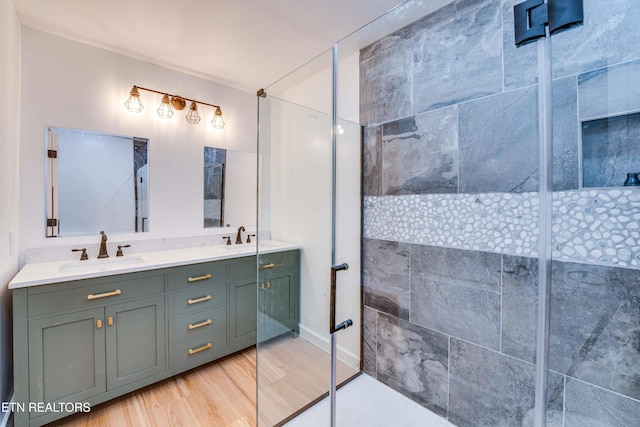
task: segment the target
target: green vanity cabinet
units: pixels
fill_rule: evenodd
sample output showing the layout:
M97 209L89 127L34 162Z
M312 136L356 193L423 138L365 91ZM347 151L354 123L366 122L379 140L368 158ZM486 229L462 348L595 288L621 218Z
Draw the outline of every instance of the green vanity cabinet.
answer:
M119 388L163 375L165 368L165 335L164 276L137 273L109 278L92 279L14 290L14 334L15 400L21 403L87 402L98 403L111 393L120 394ZM15 414L15 425L42 425L61 417L56 412L30 411ZM21 335L24 322L28 325L26 335ZM18 357L19 353L28 355L26 362ZM21 375L29 381L23 383Z
M17 404L79 402L95 405L254 345L257 338L257 324L270 324L268 331L260 334L260 339L271 338L288 331L298 332L299 312L298 249L260 256L260 285L256 281L257 269L256 256L250 256L130 273L13 289L14 333L14 399ZM27 410L14 412L14 426L39 426L66 416L70 412L40 412ZM256 309L260 297L260 310Z

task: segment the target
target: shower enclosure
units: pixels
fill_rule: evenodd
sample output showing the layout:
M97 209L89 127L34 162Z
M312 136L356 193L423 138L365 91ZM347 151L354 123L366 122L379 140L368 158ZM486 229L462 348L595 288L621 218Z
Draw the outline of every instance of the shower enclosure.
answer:
M327 395L333 400L332 375L338 385L362 371L458 426L639 426L640 420L640 188L636 179L640 164L640 10L632 0L583 0L583 23L516 47L515 20L524 22L525 36L535 29L546 7L550 19L571 0L528 1L523 15L513 15L518 0L414 1L405 3L337 43L333 48L269 87L259 96L259 240L281 240L298 245L299 285L291 313L300 326L274 336L270 323L275 291L258 293L258 425L280 424ZM331 317L339 323L350 319L353 325L330 335ZM258 263L264 267L271 258L267 248L258 244ZM259 269L259 284L275 283L268 270ZM335 276L335 307L332 311L331 278ZM330 425L333 416L329 412L317 425ZM331 268L345 263L350 267L340 271Z

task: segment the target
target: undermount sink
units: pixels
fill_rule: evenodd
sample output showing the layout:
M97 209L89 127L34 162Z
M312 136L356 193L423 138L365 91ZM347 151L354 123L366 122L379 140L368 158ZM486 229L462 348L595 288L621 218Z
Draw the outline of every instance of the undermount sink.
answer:
M227 250L232 251L240 251L255 250L256 246L256 245L253 241L252 243L248 243L227 245L223 245L222 247Z
M250 243L237 244L227 245L222 245L223 248L229 251L235 251L239 252L246 251L256 251L256 245L255 241ZM260 243L258 246L258 250L263 249L276 247L276 245L268 243Z
M76 261L60 265L59 270L61 273L70 272L77 272L90 271L113 268L120 268L139 264L144 262L144 258L137 256L131 257L118 257L103 259L97 259L85 261Z

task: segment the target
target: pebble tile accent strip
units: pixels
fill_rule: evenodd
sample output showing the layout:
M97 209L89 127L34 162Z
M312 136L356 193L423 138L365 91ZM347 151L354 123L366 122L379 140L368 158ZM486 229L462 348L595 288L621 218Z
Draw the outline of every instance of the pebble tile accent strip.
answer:
M364 198L364 238L404 242L523 256L537 257L538 215L540 201L536 192L522 193L438 194L391 196L368 196ZM553 192L553 259L562 261L592 263L640 269L640 192L636 189L600 189Z

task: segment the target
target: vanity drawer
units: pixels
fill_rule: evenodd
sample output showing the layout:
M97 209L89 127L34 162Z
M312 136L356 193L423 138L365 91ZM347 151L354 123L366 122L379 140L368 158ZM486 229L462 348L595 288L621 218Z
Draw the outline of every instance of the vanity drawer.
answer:
M179 289L213 283L224 282L227 278L227 273L228 261L220 261L191 265L182 267L174 268L169 275L169 289Z
M88 281L87 286L77 286L83 282L73 282L63 285L56 285L55 291L28 295L28 316L36 316L63 311L99 306L103 306L121 302L128 299L139 297L145 297L164 292L164 276L149 276L128 280L112 281L100 283L94 280ZM71 288L65 290L65 286Z
M278 274L282 271L292 271L297 268L296 263L297 258L296 255L296 251L287 251L283 252L271 253L259 255L259 273L263 278L265 275Z
M248 256L250 257L240 258L230 261L229 266L229 278L231 279L247 277L256 277L256 256Z
M169 294L169 316L171 317L203 310L211 309L220 306L226 306L227 300L226 283L219 283L211 286L201 286L196 288L184 290Z
M226 330L227 320L227 310L226 306L222 306L209 310L201 311L184 316L174 318L169 321L169 341L173 342L188 338L197 336L221 329Z
M186 363L203 363L208 360L212 360L225 352L227 347L226 342L226 328L203 336L195 337L184 342L171 345L170 352L170 369Z

